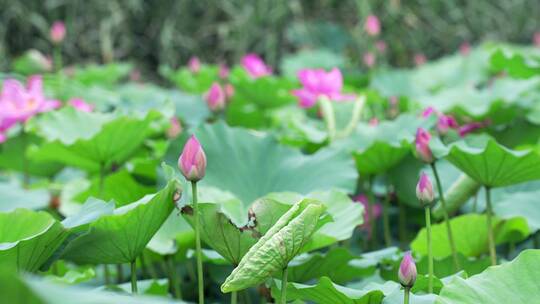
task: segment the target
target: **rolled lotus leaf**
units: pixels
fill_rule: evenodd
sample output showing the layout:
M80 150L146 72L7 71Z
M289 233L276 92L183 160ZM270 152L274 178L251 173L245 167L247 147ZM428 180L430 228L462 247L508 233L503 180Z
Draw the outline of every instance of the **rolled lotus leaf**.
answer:
M467 175L463 173L451 186L444 194L446 201L446 206L447 212L451 214L457 210L462 206L473 196L477 193L481 186L482 185ZM434 217L439 218L443 218L443 211L442 206L440 202L434 207L433 212Z
M279 219L273 227L254 245L250 249L242 259L239 264L228 277L221 287L222 292L229 292L241 290L258 284L262 282L273 274L286 268L288 264L300 251L303 246L309 241L311 236L319 226L319 220L325 209L324 205L318 201L309 199L305 199L297 203L282 216Z

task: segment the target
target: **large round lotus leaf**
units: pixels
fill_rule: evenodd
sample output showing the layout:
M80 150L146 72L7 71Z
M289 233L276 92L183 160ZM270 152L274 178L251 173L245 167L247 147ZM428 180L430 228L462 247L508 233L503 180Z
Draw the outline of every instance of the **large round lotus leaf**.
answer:
M86 232L79 235L66 246L63 257L78 263L107 264L129 263L136 259L173 210L178 191L176 182L169 182L167 186L153 196L146 196L140 200L117 209L110 215L105 215L90 223Z
M473 144L462 141L450 146L447 159L457 167L478 182L486 186L493 187L500 187L540 179L540 154L534 150L520 151L511 150L499 144L494 139L488 139L482 142L477 142Z
M0 266L12 269L31 271L35 271L40 268L62 243L67 236L67 234L62 225L46 212L36 212L26 209L18 209L7 213L0 213L0 255Z
M482 273L466 279L455 277L447 284L443 287L436 301L439 304L454 304L458 303L471 304L476 303L489 304L512 303L535 303L540 297L540 271L537 270L540 263L540 250L525 250L516 259L508 263L498 266L491 267Z

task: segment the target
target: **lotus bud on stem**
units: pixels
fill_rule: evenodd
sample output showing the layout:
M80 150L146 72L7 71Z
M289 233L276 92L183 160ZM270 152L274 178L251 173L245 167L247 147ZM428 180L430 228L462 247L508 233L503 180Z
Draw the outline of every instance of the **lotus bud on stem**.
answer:
M427 236L428 262L428 292L433 294L433 276L434 274L432 246L431 237L431 228L430 209L430 205L433 201L434 197L433 188L430 180L428 176L423 172L422 172L421 176L416 188L416 193L417 197L421 203L424 207L425 213L426 228Z
M196 247L197 270L198 284L199 304L204 304L204 289L203 272L202 255L200 231L200 224L198 204L197 183L200 180L205 176L206 166L207 165L206 156L200 143L196 137L193 134L186 143L178 161L178 167L186 179L191 182L192 188L192 196L194 215L194 224Z
M404 288L404 304L409 304L410 289L412 288L416 280L417 276L417 271L415 262L410 252L407 252L401 261L400 266L398 272L398 276L400 283Z

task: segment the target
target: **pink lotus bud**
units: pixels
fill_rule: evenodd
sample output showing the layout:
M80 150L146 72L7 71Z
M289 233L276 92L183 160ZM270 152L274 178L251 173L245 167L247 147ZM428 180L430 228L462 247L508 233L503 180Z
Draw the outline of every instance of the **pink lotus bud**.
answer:
M196 182L202 179L205 175L206 165L207 165L206 156L202 147L196 137L193 134L186 143L178 161L178 166L180 170L184 176L188 181Z
M69 105L80 111L85 112L91 112L94 110L94 106L91 104L87 103L83 100L78 98L74 98L68 101Z
M409 288L413 286L416 280L417 275L417 271L415 262L410 252L406 252L400 264L398 272L398 277L400 282L403 287L409 287Z
M226 99L226 101L229 102L234 94L235 91L233 86L230 84L226 84L225 83L224 88Z
M178 118L176 117L172 117L170 120L170 126L168 130L167 131L167 137L171 139L176 138L182 131L182 127L180 122Z
M58 44L62 42L64 40L66 32L65 24L61 21L55 21L52 26L50 30L50 38L53 43Z
M364 27L368 35L373 36L377 36L380 32L380 23L378 17L374 15L369 15L366 20Z
M261 57L253 53L251 53L246 55L241 59L241 63L243 67L250 76L255 79L263 76L272 75L272 69L265 64Z
M456 129L459 127L455 118L449 115L445 115L443 114L439 116L437 124L437 128L440 134L444 134L443 135L447 133L449 129Z
M226 96L224 91L220 84L216 82L214 82L210 88L205 94L204 97L206 101L209 108L213 111L219 111L224 109L226 100Z
M193 57L191 57L188 63L188 67L191 72L195 74L199 72L201 68L201 64L199 58L195 56Z
M218 75L221 79L225 79L229 77L230 71L226 64L220 64L219 68Z
M432 114L436 112L434 108L432 107L427 107L422 113L422 117L425 118L429 117Z
M539 47L540 49L540 30L539 32L535 32L533 36L533 42L534 46Z
M427 61L427 59L425 55L421 53L418 53L414 55L414 61L416 66L420 66L426 63Z
M471 47L469 43L467 42L463 42L460 46L459 50L461 54L461 55L465 56L469 55L470 51L471 51Z
M473 123L469 123L462 126L458 129L458 132L461 137L463 137L472 132L485 126L484 123L478 122L471 122Z
M429 204L434 200L434 194L432 184L428 176L423 172L422 173L416 188L416 193L417 197L422 203Z
M432 152L429 146L429 144L431 137L430 133L425 130L422 128L418 128L416 135L415 145L416 149L417 155L420 159L427 163L431 163L435 160L434 159Z
M374 53L370 52L366 52L363 56L363 62L367 67L371 68L375 65L376 61L376 57Z
M386 50L387 46L386 42L382 40L378 40L375 44L376 49L381 53L384 53Z

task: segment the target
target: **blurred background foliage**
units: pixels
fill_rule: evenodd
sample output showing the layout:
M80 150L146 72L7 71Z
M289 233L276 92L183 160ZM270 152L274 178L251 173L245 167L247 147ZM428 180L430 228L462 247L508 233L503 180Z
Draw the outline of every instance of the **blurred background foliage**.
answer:
M69 31L62 47L66 63L123 60L135 61L142 71L155 73L159 65L179 66L186 63L191 56L196 55L206 62L236 62L245 52L256 52L263 55L272 66L278 66L287 54L300 50L316 50L330 57L335 56L338 63L344 60L352 66L362 66L362 54L374 50L376 41L386 41L387 47L382 62L398 66L412 66L414 54L421 52L431 59L456 50L464 41L474 44L484 40L501 40L519 43L530 43L534 32L540 29L540 6L538 0L453 0L368 1L362 0L163 0L156 1L134 0L0 0L0 69L7 70L12 60L31 47L50 55L52 47L47 33L53 21L64 20ZM364 30L364 20L371 13L381 18L382 33L377 38L369 37Z

